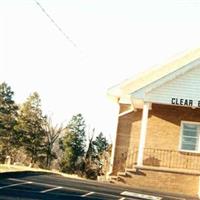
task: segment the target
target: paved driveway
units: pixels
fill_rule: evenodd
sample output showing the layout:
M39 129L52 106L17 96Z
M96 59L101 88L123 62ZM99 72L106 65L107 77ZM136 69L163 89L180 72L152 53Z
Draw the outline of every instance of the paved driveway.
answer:
M117 186L112 184L108 184L100 183L95 181L76 179L66 178L56 174L40 172L30 172L20 172L4 173L0 174L0 199L5 200L39 200L43 199L48 200L53 200L62 199L60 200L68 199L72 200L79 199L90 199L120 200L137 200L141 199L146 200L185 200L185 198L179 197L174 197L167 195L162 195L149 192L149 193L132 189L127 187Z

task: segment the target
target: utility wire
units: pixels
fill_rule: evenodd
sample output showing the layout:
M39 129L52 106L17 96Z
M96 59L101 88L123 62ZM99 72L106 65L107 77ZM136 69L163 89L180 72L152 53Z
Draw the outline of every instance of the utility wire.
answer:
M61 33L65 38L67 40L76 48L77 48L77 45L76 44L64 31L55 21L48 13L40 3L36 0L34 0L35 2L46 16L47 16L54 25Z

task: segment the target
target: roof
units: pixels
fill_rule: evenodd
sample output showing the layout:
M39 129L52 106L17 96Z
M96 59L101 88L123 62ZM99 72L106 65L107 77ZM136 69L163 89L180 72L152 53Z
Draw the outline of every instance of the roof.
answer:
M200 58L200 48L192 50L185 52L185 53L174 58L164 64L158 66L150 69L133 78L129 79L128 79L117 85L109 89L108 90L108 96L117 99L122 98L126 98L132 93L156 81L180 69L190 63Z

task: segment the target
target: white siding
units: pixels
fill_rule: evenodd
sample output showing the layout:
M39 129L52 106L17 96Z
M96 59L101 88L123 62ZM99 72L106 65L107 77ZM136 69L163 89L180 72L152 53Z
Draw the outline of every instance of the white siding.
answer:
M193 100L193 106L198 106L198 101L200 101L200 66L199 66L197 67L196 67L184 74L179 76L176 78L172 80L167 82L161 86L160 86L145 94L144 100L157 103L172 104L172 98L178 98L178 102L180 99L184 99Z

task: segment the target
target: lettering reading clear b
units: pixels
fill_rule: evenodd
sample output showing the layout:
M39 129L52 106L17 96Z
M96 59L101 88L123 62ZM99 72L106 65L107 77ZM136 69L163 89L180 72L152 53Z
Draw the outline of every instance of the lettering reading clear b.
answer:
M175 104L175 100L177 99L173 98L171 100L171 104Z

